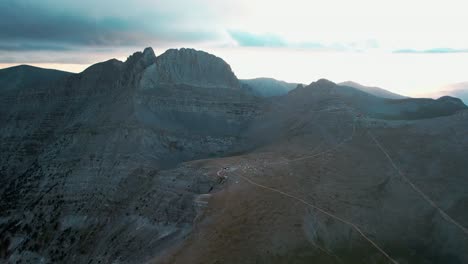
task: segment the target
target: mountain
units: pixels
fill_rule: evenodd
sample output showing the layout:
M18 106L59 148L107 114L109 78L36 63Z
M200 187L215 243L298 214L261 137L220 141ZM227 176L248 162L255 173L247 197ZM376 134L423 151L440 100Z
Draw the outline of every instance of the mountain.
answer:
M301 85L284 95L262 98L243 88L227 63L211 54L190 49L168 50L157 57L151 47L128 57L126 61L110 60L93 65L82 72L59 78L45 85L23 87L20 91L5 89L0 92L0 258L5 263L309 263L387 263L394 260L400 263L464 263L468 261L466 228L468 224L466 160L468 145L468 109L459 99L448 97L437 99L386 99L322 79L305 86Z
M35 85L40 85L71 75L71 73L56 70L39 68L27 65L18 65L20 66L9 67L11 68L0 69L0 89L3 91L7 90L18 89Z
M451 96L459 98L466 104L468 104L468 82L461 82L463 83L458 83L450 85L445 86L439 89L438 91L425 94L421 95L423 96L433 98L438 98L444 96Z
M355 82L350 81L346 81L346 82L339 83L339 85L344 86L346 86L358 89L365 92L379 97L393 99L402 99L407 98L407 97L394 93L378 87L373 87L365 86Z
M184 84L194 86L206 87L239 88L239 82L228 64L221 59L213 55L201 51L197 51L193 49L186 49L184 48L179 50L171 49L165 52L157 58L157 62L151 66L147 71L149 72L146 77L151 82L157 84Z
M19 93L2 90L0 110L1 135L0 156L1 202L2 220L0 224L3 257L13 262L18 259L36 262L44 258L49 262L64 262L87 263L95 258L109 261L119 259L126 262L141 262L170 243L180 240L189 232L196 212L192 204L194 195L208 191L217 181L208 175L196 173L189 177L176 174L170 175L159 172L185 161L228 155L246 147L240 132L261 104L257 98L240 90L235 77L226 63L204 52L173 50L156 57L150 48L134 54L125 61L111 60L93 65L78 74L73 74L46 86L26 88ZM168 65L168 60L174 57L181 66ZM200 69L193 58L209 64ZM123 237L134 237L131 242ZM139 233L134 233L139 225ZM148 204L144 201L155 201Z
M297 87L298 83L289 83L271 78L254 78L256 79L251 79L239 80L246 88L250 90L255 94L262 97L267 97L283 95L287 94L290 91Z

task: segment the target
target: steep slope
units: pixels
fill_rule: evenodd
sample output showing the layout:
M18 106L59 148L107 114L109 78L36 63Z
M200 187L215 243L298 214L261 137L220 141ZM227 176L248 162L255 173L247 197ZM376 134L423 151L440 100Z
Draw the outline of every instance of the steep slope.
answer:
M402 99L407 98L407 97L394 93L378 87L373 87L365 86L355 82L350 81L346 81L346 82L339 83L338 85L342 86L346 86L350 87L355 88L362 91L379 97L391 99Z
M33 86L38 86L43 85L67 76L71 75L71 73L50 69L45 69L27 65L18 65L20 66L9 67L11 68L0 69L0 88L3 93L7 90L13 90L25 88Z
M298 83L289 83L271 78L256 78L254 79L250 79L240 80L243 85L244 85L245 89L251 90L255 94L262 97L267 97L283 95L287 94L290 91L297 87Z
M134 96L135 114L138 120L149 127L170 135L171 141L167 143L182 155L189 153L194 154L184 159L192 159L196 156L202 157L201 153L206 153L210 156L217 156L225 154L226 150L235 151L242 149L242 140L239 135L260 106L258 99L240 89L239 82L228 64L221 59L210 54L190 49L181 49L179 50L169 50L157 57L156 62L143 71L140 84L136 88Z

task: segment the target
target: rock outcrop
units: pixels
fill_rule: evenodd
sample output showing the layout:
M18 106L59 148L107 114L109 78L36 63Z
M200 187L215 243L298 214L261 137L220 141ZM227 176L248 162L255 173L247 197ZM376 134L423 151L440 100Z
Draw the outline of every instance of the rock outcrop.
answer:
M187 169L159 172L162 168L170 168L183 161L227 155L244 147L240 132L257 109L257 99L237 89L237 80L226 63L220 59L202 52L184 51L176 56L180 61L173 65L163 57L162 64L184 77L179 80L168 79L150 87L143 87L145 70L157 63L154 52L149 48L131 55L124 63L114 59L93 65L79 74L72 74L45 86L23 88L18 93L3 91L0 112L2 117L0 154L1 202L0 230L2 243L8 241L3 258L12 262L23 260L33 261L87 263L91 261L113 261L136 262L145 261L166 244L174 243L187 234L196 215L193 199L199 194L206 193L215 188L219 181L200 172L194 173ZM195 81L205 69L211 69L219 75L214 79L207 78ZM199 69L202 65L184 65L195 58L205 62L214 61L214 65ZM192 175L181 180L180 171ZM200 88L205 83L214 85Z
M235 89L239 88L239 82L228 64L220 58L202 51L182 48L183 49L171 49L157 57L156 62L144 72L144 81L156 84L180 84L198 87L219 88L226 88Z

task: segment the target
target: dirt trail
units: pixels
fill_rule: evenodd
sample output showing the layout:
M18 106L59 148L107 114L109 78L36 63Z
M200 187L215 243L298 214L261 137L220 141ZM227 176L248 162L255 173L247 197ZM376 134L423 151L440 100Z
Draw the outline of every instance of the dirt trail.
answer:
M283 161L273 162L267 163L264 165L272 165L285 164L298 161L310 159L324 154L329 153L344 145L346 143L352 140L355 134L356 126L354 122L353 125L353 130L351 134L348 138L346 138L334 146L321 152L316 153L309 155L297 158L287 160Z
M390 262L394 264L398 264L399 263L395 260L372 240L356 225L313 204L308 202L303 199L283 191L270 187L260 184L254 181L249 178L239 174L234 173L235 169L229 168L229 171L224 168L222 168L216 172L217 176L224 177L224 173L229 172L234 176L236 176L244 180L250 184L279 194L298 201L308 206L313 208L318 211L349 226L356 231L367 241L375 248L385 256ZM274 162L265 164L266 165L270 165L285 164L291 162L308 159L322 155L333 151L348 142L351 141L355 134L356 128L355 122L353 122L353 128L350 136L341 141L341 142L330 148L321 152L306 156L298 158L285 161ZM255 170L255 167L247 166L251 168Z
M216 172L218 177L228 177L225 173L229 173L242 179L252 185L281 195L300 202L340 222L349 226L356 231L367 241L383 255L393 264L398 264L398 262L394 259L385 251L371 239L355 224L329 212L313 204L308 202L301 198L286 192L260 184L249 178L233 172L239 167L232 169L234 168L222 168ZM465 235L468 235L468 230L452 218L446 213L432 200L405 176L396 165L388 153L370 131L368 132L373 141L384 154L391 164L392 166L404 180L417 193L441 214L443 218L452 223L462 230ZM265 166L283 164L287 164L292 162L310 159L333 151L342 146L353 139L356 131L356 120L353 121L353 129L351 135L332 147L320 152L298 158L262 164ZM250 168L256 171L255 167L251 166L244 166L242 169L245 174L245 168ZM356 116L350 109L344 109L350 112L351 115ZM325 110L314 111L318 113L324 112L328 112Z
M392 166L407 184L418 194L434 208L440 213L445 220L453 224L459 228L466 235L468 235L468 229L464 227L459 223L451 217L443 210L430 198L420 189L408 178L404 174L395 163L391 157L382 145L370 131L368 133L373 141L383 153L386 157Z
M298 197L293 195L274 188L269 187L258 183L244 176L237 174L232 173L234 176L238 176L246 181L250 184L270 191L278 193L289 198L294 199L306 205L311 207L320 212L349 226L355 230L366 240L375 248L380 252L390 261L395 264L399 263L395 260L372 240L357 226L354 224L329 212Z

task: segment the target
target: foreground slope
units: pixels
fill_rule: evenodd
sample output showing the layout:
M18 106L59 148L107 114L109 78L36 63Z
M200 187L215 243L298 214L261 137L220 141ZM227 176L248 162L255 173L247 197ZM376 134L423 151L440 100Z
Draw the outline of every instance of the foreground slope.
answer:
M255 150L247 154L208 161L206 166L220 168L213 177L219 174L226 181L223 189L209 196L202 196L207 203L202 216L196 219L194 231L184 243L175 247L162 258L155 259L155 263L394 263L463 263L467 262L468 235L465 228L468 224L466 183L466 163L468 111L462 110L453 115L420 120L390 120L376 119L355 109L346 94L333 93L333 89L341 89L333 84L322 80L292 94L275 102L275 106L258 118L258 125L253 125L251 134L255 142L262 142ZM447 219L419 191L425 194L460 226ZM416 191L407 180L416 186Z
M4 262L89 263L387 263L393 259L401 263L466 263L468 242L462 229L444 217L404 179L409 179L457 224L468 227L466 184L467 128L467 107L456 98L389 100L323 80L293 90L284 96L261 99L243 90L228 64L213 55L189 49L170 50L156 57L152 49L148 48L129 57L125 62L111 60L94 65L79 74L74 74L46 86L26 88L19 93L1 92L0 196L0 256Z

